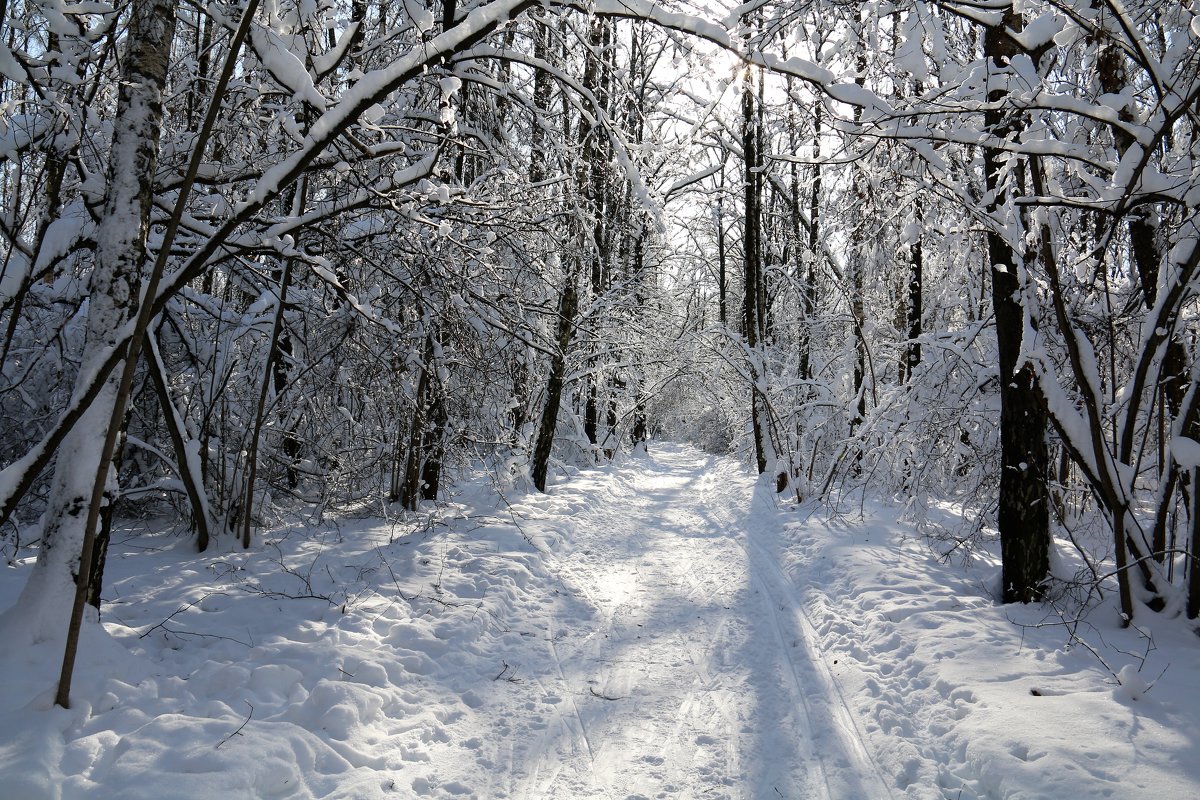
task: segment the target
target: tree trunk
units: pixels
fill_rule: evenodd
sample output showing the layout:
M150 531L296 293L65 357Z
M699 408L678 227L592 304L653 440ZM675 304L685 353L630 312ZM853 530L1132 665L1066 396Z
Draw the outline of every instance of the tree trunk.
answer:
M523 352L521 356L521 360L513 364L512 369L513 405L510 412L510 417L513 435L512 439L513 443L519 445L524 439L524 429L528 416L530 372L531 372L527 354Z
M531 125L531 137L529 179L531 184L538 184L546 179L546 132L542 127L549 115L552 85L550 76L540 69L534 69L533 101L535 112ZM534 58L544 62L550 55L551 34L549 26L537 19L533 20Z
M400 500L403 506L412 512L418 509L421 496L421 469L423 454L423 439L425 434L426 418L430 406L428 398L433 356L432 336L427 336L425 346L425 355L418 380L414 402L414 412L409 432L403 481L400 488Z
M566 284L560 297L558 312L557 350L552 358L544 405L534 449L531 476L535 487L542 492L546 490L548 470L557 423L557 419L564 384L567 352L574 333L574 321L578 308L578 302L573 273L566 276Z
M923 274L924 258L922 238L922 206L920 201L915 201L913 209L915 230L909 246L909 271L907 301L907 341L902 368L904 381L911 379L913 371L922 359L921 347L919 339L922 333L923 301Z
M1047 420L1034 373L1029 367L1018 363L1024 326L1023 308L1015 254L1007 239L993 230L986 235L993 290L992 296L999 358L1001 462L997 521L1002 543L1002 602L1030 602L1041 597L1043 584L1049 572L1049 526L1048 455L1045 441ZM988 27L984 37L985 56L994 72L1006 69L1008 61L1019 53L1016 43L998 27ZM994 213L1004 205L999 177L1003 156L996 148L984 147L985 186L994 199L989 210ZM1016 123L1005 109L994 108L984 112L985 124L991 134L1002 139L1016 128ZM1002 25L1020 31L1021 18L1008 7ZM1006 93L1001 88L988 94L990 104L1002 103Z
M722 326L727 325L727 258L726 235L724 217L725 176L724 161L721 166L716 207L716 229L718 264L718 271L717 276L719 321Z
M850 432L852 437L866 416L866 392L867 354L865 336L864 274L865 260L864 254L861 250L849 258L846 267L850 274L850 295L851 317L855 346L852 378L853 382L854 405L850 420ZM856 32L858 37L857 64L855 83L860 87L864 87L868 65L867 54L865 14L860 10ZM867 176L863 173L868 164L857 163L852 165L854 186L853 191L860 208L864 208L867 203ZM862 108L854 107L854 118L856 123L861 122ZM856 449L856 465L862 449Z
M422 441L424 459L421 469L421 498L425 500L436 500L440 489L445 447L445 436L448 419L444 399L443 387L439 384L433 388L428 417L430 422Z
M279 351L279 342L283 330L288 290L291 277L293 261L289 258L285 263L281 274L276 311L257 403L254 413L254 420L247 450L247 459L244 490L241 507L241 534L242 548L250 548L252 528L254 523L254 498L257 473L259 442L266 411L268 392L273 382L273 362Z
M765 366L757 357L761 342L762 320L761 293L761 215L762 175L758 149L759 141L759 129L752 68L746 67L741 99L744 170L743 248L744 284L742 326L749 357L749 370L751 382L751 419L757 472L762 475L768 468L768 432L766 428L766 414L761 399L763 375L760 370Z
M607 291L611 281L612 193L608 175L611 152L605 128L597 123L584 133L579 176L580 188L586 210L590 218L590 257L591 265L590 286L593 300ZM612 21L598 16L592 20L589 30L588 51L582 83L593 95L598 106L597 115L608 112L612 67L608 60L610 52ZM598 369L600 359L593 357L585 380L584 431L592 448L592 459L598 459L601 447L600 426L601 410L600 395L607 392L603 385L604 373Z
M1155 219L1157 212L1155 205L1138 205L1129 211L1126 218L1131 259L1136 270L1146 310L1152 310L1157 300L1159 272L1162 255L1156 231ZM1168 413L1173 420L1178 418L1187 388L1187 354L1180 337L1173 334L1167 344L1161 369L1160 398L1160 414ZM1101 90L1107 94L1117 95L1125 89L1129 80L1124 51L1110 43L1103 43L1097 58L1097 70ZM1167 519L1165 513L1156 516L1152 537L1152 555L1160 564L1167 561ZM1188 480L1178 481L1174 462L1160 465L1160 480L1166 483L1169 491L1163 497L1162 508L1170 507L1173 491L1179 486L1186 498ZM1133 136L1119 126L1112 126L1114 144L1119 156L1123 157L1135 143ZM1182 429L1184 435L1194 439L1200 438L1195 421L1184 421ZM1127 105L1118 110L1118 118L1124 122L1133 122L1134 114ZM1160 453L1163 443L1160 435Z
M1192 469L1191 514L1191 529L1188 565L1188 589L1186 605L1186 614L1189 619L1196 619L1200 614L1200 469Z
M592 458L595 458L599 435L598 374L591 374L584 378L585 386L584 417L583 421L584 433L592 447ZM595 366L597 362L593 360L592 364Z
M198 462L193 460L189 452L189 440L185 438L186 429L171 398L165 367L158 347L152 335L147 334L143 350L148 354L147 368L153 383L165 424L175 452L177 473L185 488L191 510L192 527L197 536L197 550L202 553L207 549L210 540L209 519L209 509L202 470L198 469Z
M299 476L297 468L303 450L301 442L297 434L300 418L293 419L290 423L284 410L281 405L278 411L278 420L283 437L281 451L286 461L285 471L288 488L296 489L299 484ZM289 372L288 364L294 356L294 350L291 337L286 328L286 319L284 319L284 326L276 343L271 361L273 387L276 398L287 389Z
M133 316L141 280L162 117L162 96L174 26L174 4L165 0L145 0L134 4L115 120L105 201L98 231L95 261L89 277L86 341L79 371L78 392L105 351L117 343L120 330ZM18 602L32 630L41 633L65 628L79 574L90 497L99 471L101 443L115 406L119 377L115 371L59 446L49 500L43 519L42 542L37 564ZM110 479L107 502L111 503L117 486Z
M97 229L95 257L89 277L85 343L75 387L76 398L92 393L92 375L104 364L107 351L115 349L138 304L163 112L162 96L175 26L174 4L165 0L147 0L133 4L114 121L104 204ZM47 506L43 516L42 547L36 565L15 608L9 612L35 641L66 629L66 644L55 703L67 707L80 630L86 606L86 590L92 567L95 528L103 502L111 504L117 489L110 463L123 406L121 395L132 381L132 369L111 372L59 445Z
M798 374L802 381L813 378L811 364L812 332L817 299L816 292L816 280L817 252L821 246L820 227L822 180L821 156L822 110L821 100L814 101L813 157L814 162L809 211L808 251L806 276L801 289L801 329L799 337L799 357Z

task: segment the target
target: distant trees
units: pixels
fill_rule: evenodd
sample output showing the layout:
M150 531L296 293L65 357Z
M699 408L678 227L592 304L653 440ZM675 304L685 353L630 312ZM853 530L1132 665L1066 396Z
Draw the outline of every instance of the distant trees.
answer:
M864 18L843 20L838 29L852 34L860 21L871 48L871 65L853 64L852 48L840 49L845 78L816 69L817 53L788 61L768 55L752 58L805 81L826 104L859 166L864 142L894 142L918 156L921 167L904 176L898 189L915 192L925 222L919 255L922 273L940 262L944 278L965 288L937 309L922 292L921 358L911 375L874 372L875 393L848 448L869 456L865 474L874 474L897 448L876 436L910 430L922 415L932 422L924 381L950 377L929 360L937 349L957 341L962 380L961 444L976 450L987 441L970 408L999 392L998 512L1004 555L1004 598L1024 601L1040 595L1048 568L1048 510L1071 530L1081 518L1061 506L1065 486L1053 488L1048 447L1063 453L1057 483L1075 474L1109 520L1116 579L1126 616L1134 614L1132 581L1151 606L1181 608L1182 595L1169 586L1193 574L1191 532L1165 529L1193 516L1190 495L1174 477L1190 460L1191 406L1183 399L1194 354L1186 353L1195 268L1194 173L1186 166L1195 148L1193 109L1200 87L1195 63L1182 54L1197 41L1193 15L1179 7L1098 3L1071 8L1033 3L987 9L941 4L863 5ZM981 346L976 321L990 322L976 278L950 268L963 257L950 237L940 247L934 237L960 233L953 216L967 214L978 232L961 241L990 274L997 350ZM882 364L869 354L890 344L885 316L861 317L856 304L871 308L871 292L852 278L845 308L865 333L869 366ZM883 221L874 253L900 253L914 238L895 223L886 207L869 211ZM893 160L869 172L870 193L844 189L861 213L886 185L885 176L907 168ZM917 461L907 457L890 461L905 485ZM854 398L861 399L858 362L845 364ZM1096 580L1104 573L1092 554L1082 558ZM827 213L821 219L827 242L838 236ZM916 352L897 327L896 342L910 355ZM992 360L1000 366L993 379L979 380ZM871 15L892 15L892 26L871 21ZM903 449L912 432L894 439Z
M739 291L747 308L802 325L752 329L764 368L743 378L754 459L765 470L760 396L797 492L825 494L834 486L886 475L896 490L919 498L926 490L983 492L994 499L1003 544L1005 600L1031 600L1046 590L1051 514L1072 538L1094 500L1113 531L1108 548L1124 614L1131 617L1135 594L1156 608L1183 608L1195 574L1189 465L1195 423L1188 395L1194 277L1195 217L1194 107L1199 89L1196 63L1183 55L1198 39L1192 12L1153 4L1004 4L987 9L955 3L833 4L810 2L777 7L730 29L672 18L648 5L626 4L627 14L646 16L739 51L766 76L766 91L741 90L742 139L719 133L716 139L750 165L741 180L744 230L737 242L718 221L713 274L723 276L726 249L738 247L747 266ZM797 222L809 230L813 280L785 281L787 247ZM796 163L809 165L810 213L798 202L781 203L773 226L769 187L785 199ZM1095 544L1079 548L1086 581L1100 589L1108 581ZM718 220L725 218L734 196L716 183L713 175ZM795 112L815 107L809 128L798 137ZM833 408L844 409L850 430L831 425ZM729 288L721 279L713 289L721 304Z

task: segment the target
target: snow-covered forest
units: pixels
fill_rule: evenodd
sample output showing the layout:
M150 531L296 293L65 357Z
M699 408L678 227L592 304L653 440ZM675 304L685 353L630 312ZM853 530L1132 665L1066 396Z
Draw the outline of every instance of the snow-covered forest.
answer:
M1200 614L1200 2L1181 0L756 0L740 5L679 0L231 0L227 2L0 0L0 536L2 796L896 797L1191 796L1200 784L1195 620ZM694 664L686 676L615 667L613 645ZM671 680L700 685L671 709ZM180 788L181 772L226 780ZM145 771L173 777L134 789Z

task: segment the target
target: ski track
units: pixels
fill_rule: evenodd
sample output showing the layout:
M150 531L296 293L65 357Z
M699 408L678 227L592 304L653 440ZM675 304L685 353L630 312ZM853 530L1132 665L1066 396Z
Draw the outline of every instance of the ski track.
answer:
M754 481L731 462L684 448L662 447L647 459L604 478L601 491L584 475L546 497L530 497L519 510L531 518L571 514L572 539L550 561L570 596L548 622L544 639L549 667L528 688L555 700L550 718L518 724L528 735L511 748L510 796L524 800L578 797L635 799L657 797L738 798L886 798L892 795L871 760L834 679L815 650L816 636L791 585L771 556L771 526L755 524L753 504L773 501L754 492ZM522 714L519 704L503 713Z

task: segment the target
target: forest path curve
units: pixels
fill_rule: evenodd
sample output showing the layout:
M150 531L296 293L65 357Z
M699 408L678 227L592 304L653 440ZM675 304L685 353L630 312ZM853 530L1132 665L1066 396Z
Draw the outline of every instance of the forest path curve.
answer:
M549 668L533 680L553 712L528 714L514 726L523 732L510 754L508 794L530 800L570 797L876 798L890 795L819 652L794 588L774 560L773 497L755 490L755 481L734 462L679 445L656 444L648 457L630 460L594 483L583 476L547 497L529 500L531 518L569 518L571 534L552 564L572 599L549 618L544 638ZM521 708L506 711L521 719Z

